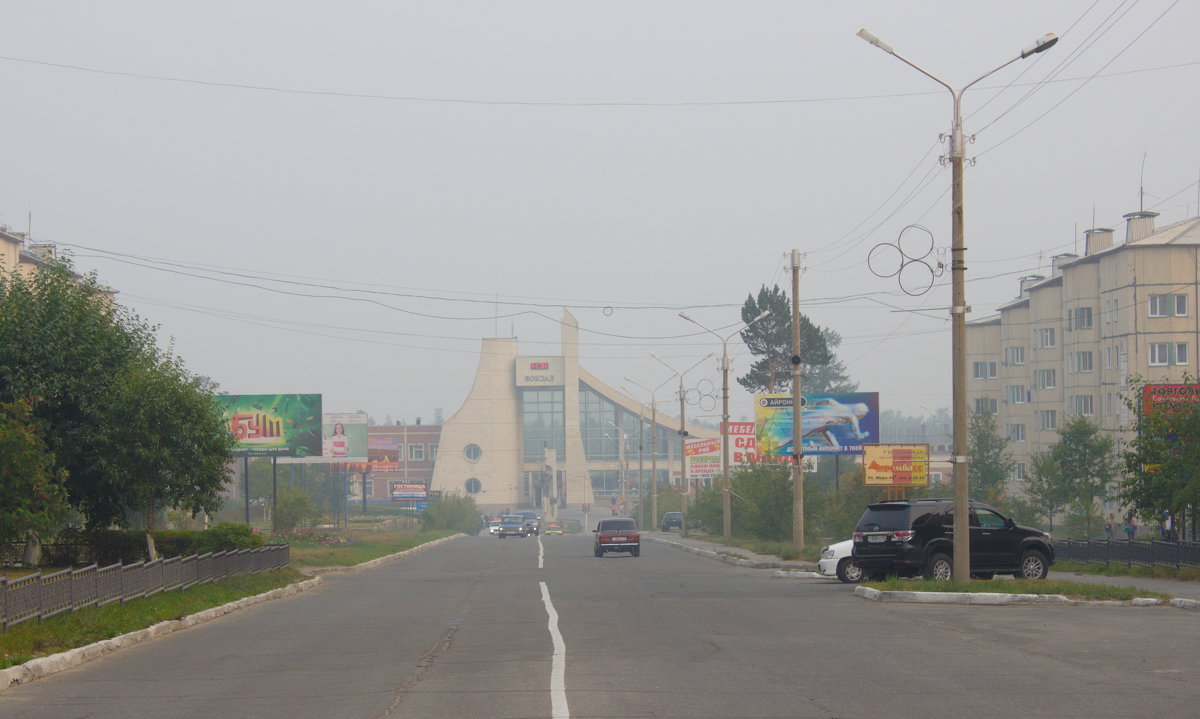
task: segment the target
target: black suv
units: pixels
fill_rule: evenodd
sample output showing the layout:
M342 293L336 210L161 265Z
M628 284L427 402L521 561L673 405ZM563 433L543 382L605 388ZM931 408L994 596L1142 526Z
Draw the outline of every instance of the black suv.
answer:
M683 515L679 512L666 512L663 516L660 525L662 531L665 532L669 531L673 528L678 529L682 528Z
M949 580L952 574L954 501L950 499L916 499L904 501L886 501L869 505L857 524L853 537L853 563L870 578L890 574L909 576L921 575L928 579ZM996 574L1011 574L1017 578L1044 579L1054 559L1054 548L1051 536L1040 530L1017 525L994 508L971 500L969 522L972 577L990 579Z

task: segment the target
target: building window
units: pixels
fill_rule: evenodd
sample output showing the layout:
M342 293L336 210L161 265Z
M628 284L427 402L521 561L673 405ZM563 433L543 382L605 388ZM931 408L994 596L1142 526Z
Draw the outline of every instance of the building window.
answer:
M546 449L554 449L558 460L565 459L564 390L560 388L552 389L526 389L522 391L522 417L524 437L524 460L540 462L544 460Z
M1074 309L1072 315L1072 324L1074 329L1079 330L1092 328L1092 307L1080 307Z
M1187 295L1181 294L1151 294L1149 298L1149 317L1180 317L1187 316Z
M1035 330L1034 335L1034 342L1035 348L1054 348L1056 345L1054 328L1040 328Z
M1114 408L1115 396L1112 392L1105 395L1105 401L1104 414L1111 417L1114 413Z
M1093 372L1093 353L1089 351L1078 352L1070 353L1068 358L1069 362L1069 371L1072 373L1087 372Z
M1093 399L1092 395L1078 395L1073 398L1074 411L1077 415L1088 416L1093 416Z
M474 495L479 493L482 489L482 485L479 479L472 477L465 481L464 487L468 495Z
M1056 410L1042 410L1038 412L1039 418L1039 430L1055 430L1057 427L1057 414Z
M1040 369L1036 371L1036 388L1040 390L1051 389L1056 387L1056 369Z
M424 461L424 452L425 448L424 444L409 444L409 452L408 457L409 461Z
M1006 356L1005 360L1007 364L1011 365L1020 366L1025 364L1024 357L1024 346L1013 346L1005 349Z
M473 463L478 461L481 457L482 451L478 445L474 444L469 444L464 449L464 456L468 461Z
M1025 387L1024 385L1008 385L1006 389L1007 400L1009 404L1024 404L1028 399Z
M1148 344L1149 354L1149 366L1155 366L1184 365L1188 364L1188 348L1186 343L1167 343L1152 343Z
M1015 462L1012 468L1010 478L1017 481L1023 481L1027 478L1026 473L1026 464L1022 462Z
M590 461L601 460L616 460L620 458L620 437L617 406L586 385L581 384L579 405L580 421L580 429L586 459Z
M997 414L998 404L996 399L992 398L975 398L975 414Z
M993 379L997 377L997 362L973 362L973 379Z
M438 444L436 443L430 443L429 446L429 457L430 461L435 461L437 456Z
M1026 440L1025 424L1006 424L1006 436L1010 442L1022 442Z

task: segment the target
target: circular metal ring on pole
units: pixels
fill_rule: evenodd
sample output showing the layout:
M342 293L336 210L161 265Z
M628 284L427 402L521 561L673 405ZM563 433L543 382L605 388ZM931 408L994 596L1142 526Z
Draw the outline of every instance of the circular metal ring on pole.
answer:
M935 280L945 272L944 250L934 247L934 237L931 231L921 225L911 224L902 229L895 242L877 244L868 254L868 267L871 272L881 278L896 277L901 290L911 296L924 295L932 289Z
M612 315L614 311L612 306L605 306L602 310L603 315L607 317Z
M703 412L710 412L714 410L716 406L716 397L710 394L701 396L698 406Z
M714 395L716 388L712 380L706 378L699 381L696 388L701 394L708 395Z

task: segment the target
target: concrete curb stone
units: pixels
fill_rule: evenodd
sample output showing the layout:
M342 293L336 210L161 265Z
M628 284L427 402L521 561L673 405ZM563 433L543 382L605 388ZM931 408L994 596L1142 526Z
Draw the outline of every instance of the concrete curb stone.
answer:
M712 550L703 549L657 537L646 535L646 538L681 549L688 552L709 558L715 559L738 566L761 569L766 568L778 568L782 565L777 561L758 561L726 555Z
M1125 606L1129 607L1170 605L1181 606L1176 602L1194 602L1200 610L1200 601L1175 599L1168 601L1155 598L1135 598L1129 601L1113 600L1075 600L1062 595L1013 594L1003 593L916 592L898 591L884 591L858 585L853 593L857 596L872 601L907 603L928 603L982 605L1039 604L1064 604L1072 606Z
M22 684L72 668L115 651L211 621L241 609L265 602L290 596L317 586L322 582L321 574L359 571L372 568L425 550L466 535L456 534L407 550L349 567L316 568L305 572L313 578L197 612L177 620L167 620L148 627L67 651L31 660L23 664L0 670L0 693L15 684Z

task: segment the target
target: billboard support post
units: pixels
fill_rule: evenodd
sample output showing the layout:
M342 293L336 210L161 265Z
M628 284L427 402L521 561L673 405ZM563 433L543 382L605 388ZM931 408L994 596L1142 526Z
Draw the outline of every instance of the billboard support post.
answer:
M272 523L272 531L278 531L277 512L277 457L272 456L272 503L271 507Z
M249 475L249 456L243 456L243 473L245 521L248 526L250 523L250 498Z

